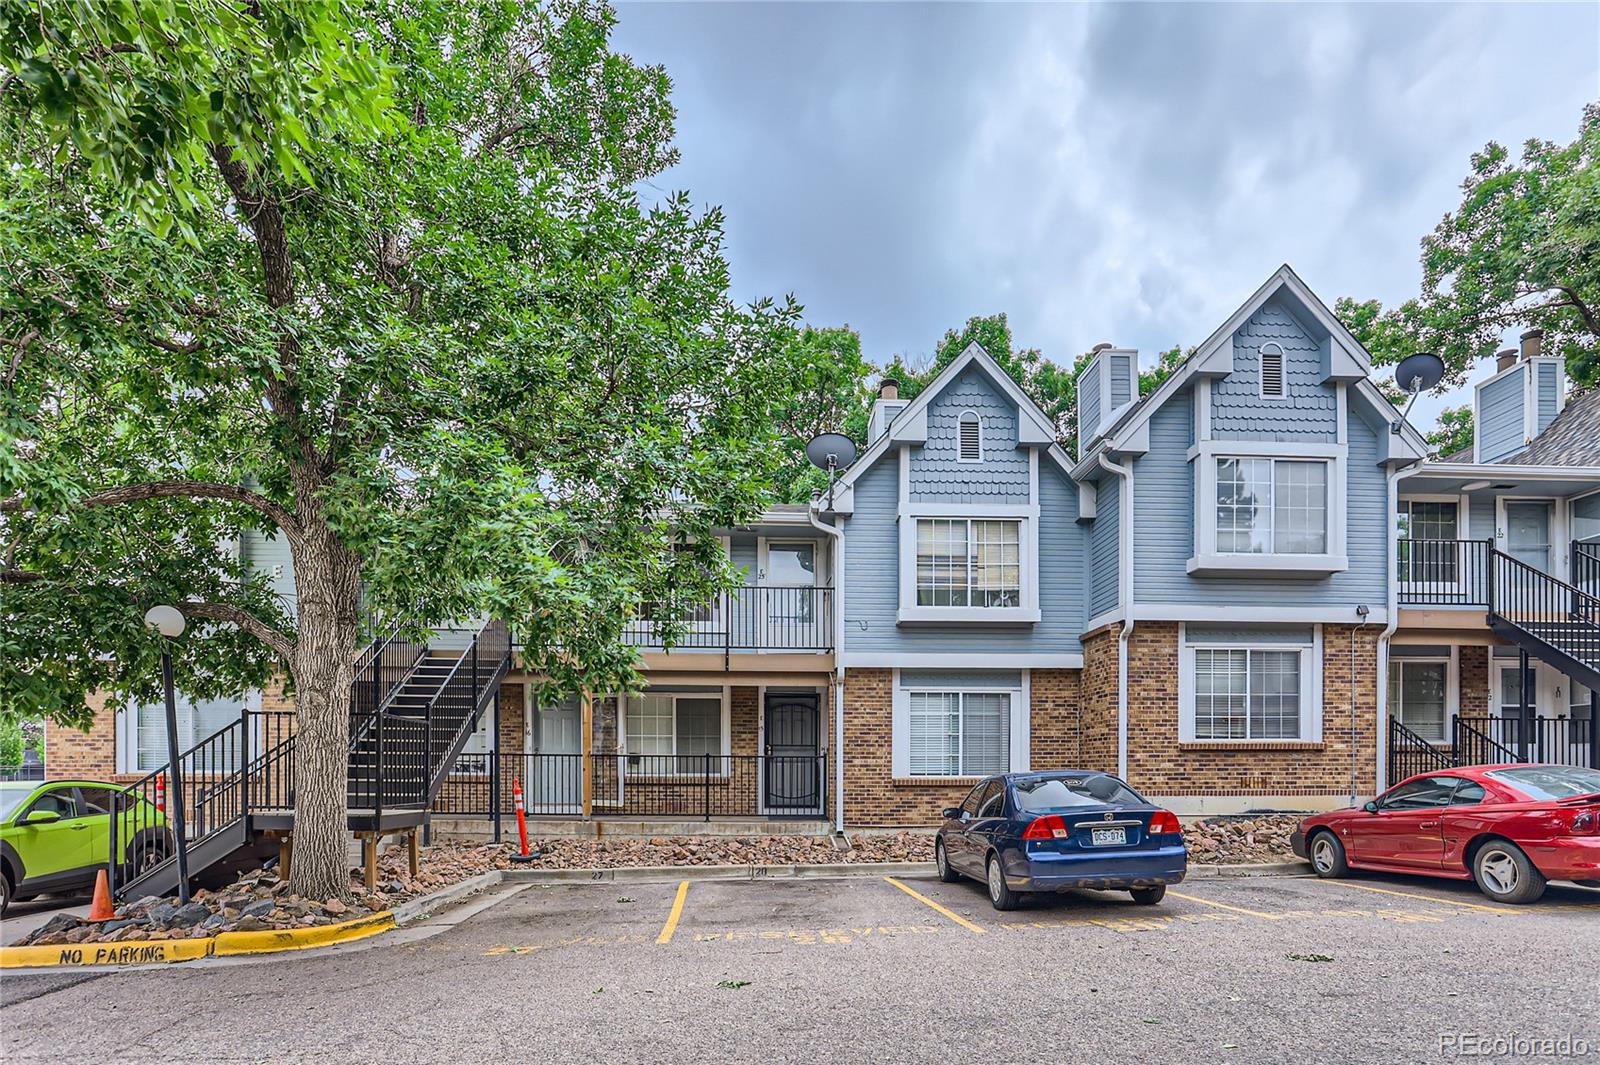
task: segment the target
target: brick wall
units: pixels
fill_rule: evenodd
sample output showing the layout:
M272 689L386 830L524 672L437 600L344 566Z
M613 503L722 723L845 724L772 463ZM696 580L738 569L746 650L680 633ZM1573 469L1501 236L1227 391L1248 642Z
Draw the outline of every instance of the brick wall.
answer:
M47 779L86 778L108 780L116 773L116 728L115 713L106 704L107 694L98 692L92 694L87 701L94 714L94 719L86 731L45 722L45 755Z
M1081 725L1082 729L1082 764L1085 768L1114 773L1118 770L1117 736L1118 704L1118 627L1107 627L1083 640L1084 668L1081 679L1082 695Z
M1353 767L1358 793L1371 790L1376 769L1376 626L1358 633L1356 626L1323 625L1323 724L1321 742L1272 742L1244 744L1178 743L1178 666L1177 623L1144 621L1136 625L1129 647L1129 778L1133 787L1158 795L1217 796L1254 795L1289 796L1336 796L1349 794ZM1352 746L1351 707L1352 680L1354 685L1356 727ZM1355 648L1354 672L1351 667L1352 642Z
M1079 768L1083 763L1083 742L1081 712L1082 691L1081 671L1064 669L1037 669L1030 672L1031 719L1030 724L1030 767L1036 769Z
M1458 651L1459 686L1457 712L1464 716L1482 716L1489 704L1490 691L1489 684L1489 648L1485 646L1461 646Z

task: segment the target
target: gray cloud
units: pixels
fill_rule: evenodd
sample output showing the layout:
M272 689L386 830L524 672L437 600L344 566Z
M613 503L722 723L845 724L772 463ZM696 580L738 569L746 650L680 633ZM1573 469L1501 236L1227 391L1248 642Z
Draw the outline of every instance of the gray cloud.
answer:
M1018 339L1065 363L1099 339L1137 346L1145 353L1199 341L1279 263L1287 260L1328 300L1344 294L1401 301L1419 282L1418 239L1455 205L1469 154L1492 138L1514 146L1529 137L1571 140L1583 102L1600 96L1600 7L1580 5L1115 5L1042 7L994 5L622 4L616 45L641 61L664 63L674 79L683 162L654 183L725 207L736 291L743 298L794 291L814 323L856 326L871 358L928 352L943 332L974 314L1007 311ZM1418 410L1430 420L1441 402L1425 400Z

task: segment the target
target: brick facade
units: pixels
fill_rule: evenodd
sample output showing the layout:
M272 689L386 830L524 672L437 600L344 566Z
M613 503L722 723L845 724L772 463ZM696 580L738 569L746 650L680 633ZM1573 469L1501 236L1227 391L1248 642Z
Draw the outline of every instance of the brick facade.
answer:
M87 730L68 728L46 721L44 758L48 779L110 779L116 772L116 715L106 704L107 694L98 692L89 696L88 703L94 713L93 721Z
M1117 737L1118 705L1118 628L1106 627L1083 640L1084 666L1082 673L1082 767L1115 773L1118 768Z
M1458 648L1458 713L1464 716L1480 716L1487 712L1490 697L1489 676L1489 648L1485 646L1470 646L1464 645Z
M1166 796L1244 796L1333 797L1371 792L1376 772L1376 653L1378 628L1335 625L1323 625L1322 737L1320 742L1178 743L1178 625L1172 622L1141 622L1136 624L1129 646L1129 783L1147 794ZM1352 733L1352 685L1355 725Z
M1030 724L1030 766L1036 769L1081 768L1083 764L1084 738L1082 720L1082 670L1040 669L1031 671L1030 678L1031 717Z

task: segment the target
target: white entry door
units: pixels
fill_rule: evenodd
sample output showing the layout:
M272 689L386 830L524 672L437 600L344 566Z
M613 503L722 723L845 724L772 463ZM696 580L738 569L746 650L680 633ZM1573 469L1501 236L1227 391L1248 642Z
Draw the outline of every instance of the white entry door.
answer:
M577 699L567 699L549 708L535 709L537 756L531 759L534 764L530 773L530 810L542 813L572 813L581 810L582 762L580 735L581 716Z
M766 647L771 648L811 649L822 646L821 620L816 594L818 551L816 541L789 541L769 540L764 542L760 580L766 635Z

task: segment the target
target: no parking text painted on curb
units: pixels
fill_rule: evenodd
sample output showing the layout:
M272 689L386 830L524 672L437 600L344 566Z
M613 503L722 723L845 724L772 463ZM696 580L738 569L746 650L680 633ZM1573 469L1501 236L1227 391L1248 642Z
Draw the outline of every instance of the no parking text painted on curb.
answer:
M349 921L310 928L255 931L224 932L212 937L162 940L131 940L122 942L0 947L0 969L47 967L101 967L176 963L208 958L272 953L326 946L367 938L395 927L395 914L389 910Z

